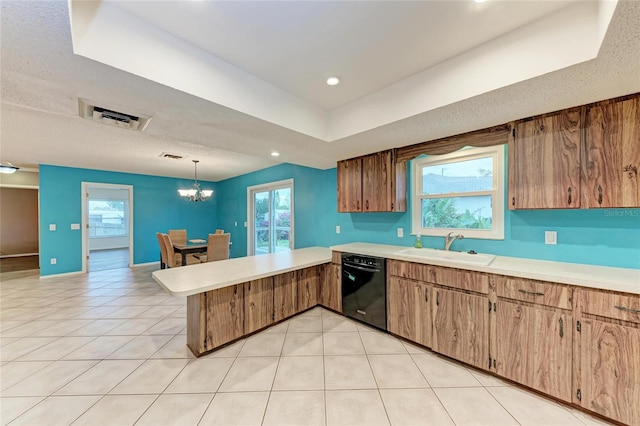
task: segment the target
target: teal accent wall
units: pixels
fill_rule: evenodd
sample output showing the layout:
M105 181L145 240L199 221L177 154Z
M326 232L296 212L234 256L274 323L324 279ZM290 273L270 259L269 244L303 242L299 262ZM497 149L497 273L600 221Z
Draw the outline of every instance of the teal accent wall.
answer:
M159 248L155 233L175 228L186 228L189 236L205 237L209 233L213 233L218 226L217 214L218 204L217 184L210 182L201 182L203 188L214 190L214 196L205 203L192 203L178 197L177 189L191 186L194 180L168 178L164 177L44 165L40 165L39 173L40 181L40 251L41 275L57 274L82 271L82 231L69 229L72 223L82 223L81 211L82 201L81 186L82 182L133 185L133 242L134 246L133 261L136 264L159 261ZM56 224L57 231L49 231L49 224ZM49 260L54 257L58 260L56 265L51 265Z
M246 256L247 233L243 223L247 220L247 187L292 178L294 182L295 224L295 247L326 246L354 242L368 242L413 247L415 237L411 236L411 213L337 213L337 169L321 170L288 164L276 166L215 183L203 182L204 187L214 189L214 196L205 203L190 203L177 197L177 188L192 185L191 180L44 165L40 165L40 235L41 275L47 275L82 271L81 230L70 230L70 223L81 223L81 182L89 182L134 185L134 264L159 261L159 251L154 233L174 228L187 228L189 236L205 236L219 227L232 234L232 257ZM454 242L454 250L470 250L507 256L640 269L640 209L594 209L590 210L538 210L505 212L505 240L481 240L468 238ZM443 248L443 238L422 236L423 247ZM544 245L544 233L547 229L557 231L558 245ZM404 229L404 238L397 238L395 230L400 227ZM47 230L50 223L57 224L57 231ZM51 266L48 260L54 256L58 263ZM334 233L336 225L341 226L341 234Z
M247 219L247 187L290 178L294 178L295 228L295 247L326 246L352 242L366 242L407 246L413 246L416 237L410 235L411 227L410 213L337 213L337 180L336 169L320 170L287 164L283 164L217 183L220 195L218 217L225 229L235 234L232 252L233 257L246 256L246 228L242 225ZM505 204L505 240L462 239L455 242L453 249L466 251L472 250L506 256L640 269L640 209L541 210L508 211ZM422 236L423 247L444 248L443 237L428 237ZM544 231L557 231L558 245L544 245ZM397 227L403 227L405 236L398 239L396 232ZM336 225L341 226L341 234L334 233ZM238 227L232 226L237 219Z

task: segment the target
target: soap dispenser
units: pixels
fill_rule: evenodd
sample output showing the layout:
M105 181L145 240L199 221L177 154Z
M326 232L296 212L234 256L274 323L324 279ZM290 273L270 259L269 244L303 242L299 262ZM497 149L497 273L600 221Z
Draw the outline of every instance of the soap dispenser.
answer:
M416 239L414 247L417 248L422 248L421 236L422 235L418 234L416 235Z

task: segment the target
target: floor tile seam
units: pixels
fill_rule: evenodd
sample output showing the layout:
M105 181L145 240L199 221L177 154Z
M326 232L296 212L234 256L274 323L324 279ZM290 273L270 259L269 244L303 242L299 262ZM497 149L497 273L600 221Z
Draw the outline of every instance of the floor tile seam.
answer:
M526 389L518 387L512 387L515 389L523 391L530 395L538 396L547 403L550 403L562 409L576 418L579 422L584 424L584 422L572 413L566 405L549 397L546 397L542 395L536 394ZM486 390L511 416L515 418L511 413L507 407L490 391L489 387L484 386ZM496 386L492 386L495 388Z
M77 338L86 337L93 337L93 339L79 347L73 349L63 354L57 358L51 359L31 359L34 361L65 361L64 358L77 350L86 345L89 344L97 339L97 337L91 336L62 336L62 338L67 337L79 337ZM23 355L13 361L21 361L21 358L29 355L37 351L42 350L44 346L35 350ZM49 343L50 344L56 343L56 341ZM26 359L22 361L27 361Z
M490 395L493 400L497 402L499 406L503 408L506 413L512 418L517 425L522 425L509 410L485 387L481 385L482 386L475 386L470 388L476 388L480 387L481 388ZM459 389L464 387L448 387L450 388ZM437 392L433 392L436 393L436 397L438 397ZM467 387L465 388L469 388L471 387ZM448 411L447 409L447 413L449 413ZM446 411L446 406L445 409Z
M2 394L3 391L7 390L13 386L27 379L35 374L40 371L46 368L55 362L56 361L21 361L21 363L32 362L46 362L47 364L36 370L32 372L28 375L24 377L17 382L5 388L0 389L0 397L4 397ZM16 361L10 361L13 362L18 362Z
M83 371L75 375L58 387L51 392L47 394L29 395L15 395L18 396L28 397L35 396L44 396L46 400L46 398L56 395L54 394L70 383L97 365L101 361L90 360L94 361L92 365ZM10 390L13 387L23 382L26 378L22 380L3 390L4 391ZM57 360L59 361L54 361L50 364L42 369L49 367L50 365L61 361ZM74 362L73 360L68 362Z
M424 379L427 384L428 384L430 388L433 388L433 386L429 380L428 379L426 375L420 367L416 361L413 356L415 354L408 353L409 356L414 365L420 373Z

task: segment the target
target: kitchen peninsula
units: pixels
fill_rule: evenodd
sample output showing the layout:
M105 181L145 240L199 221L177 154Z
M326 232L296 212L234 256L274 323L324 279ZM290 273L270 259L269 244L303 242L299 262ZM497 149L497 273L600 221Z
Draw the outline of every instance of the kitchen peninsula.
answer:
M317 305L320 278L325 269L321 266L331 262L331 252L329 248L312 247L284 252L238 258L177 268L155 271L152 276L166 291L175 296L187 296L187 345L196 356L200 356L230 342Z

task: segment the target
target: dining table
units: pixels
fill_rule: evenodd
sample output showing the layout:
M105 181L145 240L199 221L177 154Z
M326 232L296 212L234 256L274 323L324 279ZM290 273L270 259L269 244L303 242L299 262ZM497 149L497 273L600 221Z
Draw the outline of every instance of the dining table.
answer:
M193 239L187 241L184 243L173 243L173 247L175 252L181 254L181 262L182 266L187 266L187 256L190 254L203 253L207 253L207 240L203 239Z

